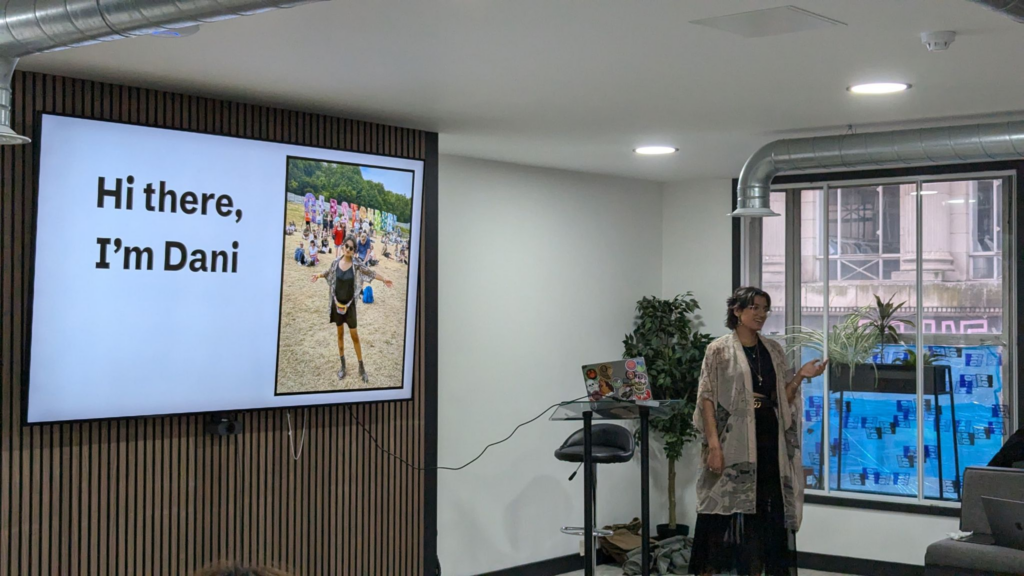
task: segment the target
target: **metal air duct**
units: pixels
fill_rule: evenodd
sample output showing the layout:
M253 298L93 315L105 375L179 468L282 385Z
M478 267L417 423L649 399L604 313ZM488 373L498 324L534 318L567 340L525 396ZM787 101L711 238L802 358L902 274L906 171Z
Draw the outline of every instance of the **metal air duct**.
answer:
M820 137L778 140L762 147L747 160L740 173L737 189L737 208L731 215L735 217L766 217L779 215L770 209L769 197L772 178L782 172L916 165L960 163L982 161L1019 159L1024 157L1024 121L1007 122Z
M1024 0L968 0L974 3L982 5L1005 15L1019 23L1024 23Z
M271 0L5 0L0 16L0 144L22 144L31 141L10 129L10 81L19 58L29 55L153 33L306 4L320 0L275 1Z

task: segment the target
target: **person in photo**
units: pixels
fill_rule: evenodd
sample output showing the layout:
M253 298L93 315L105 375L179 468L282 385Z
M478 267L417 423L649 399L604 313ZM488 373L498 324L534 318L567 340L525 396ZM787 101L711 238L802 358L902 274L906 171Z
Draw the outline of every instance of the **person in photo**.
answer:
M345 226L341 220L337 219L335 222L335 226L333 232L333 239L336 253L340 253L342 244L345 238L346 234Z
M297 248L294 252L294 259L297 263L301 265L305 265L307 260L306 257L303 242L300 241Z
M375 259L375 255L372 246L373 240L369 238L367 233L360 234L357 246L358 257L364 262L369 263Z
M346 377L346 367L344 343L344 327L348 327L357 358L359 375L364 383L369 383L369 378L364 367L361 344L358 332L357 315L357 298L362 291L364 282L369 283L378 278L388 289L393 286L392 281L372 270L356 255L356 241L352 238L346 238L342 245L342 249L326 271L312 276L311 281L315 282L322 278L327 280L330 306L329 319L336 326L340 367L337 373L339 380Z
M318 263L318 252L316 242L315 240L312 240L309 245L308 261L307 266L316 266Z

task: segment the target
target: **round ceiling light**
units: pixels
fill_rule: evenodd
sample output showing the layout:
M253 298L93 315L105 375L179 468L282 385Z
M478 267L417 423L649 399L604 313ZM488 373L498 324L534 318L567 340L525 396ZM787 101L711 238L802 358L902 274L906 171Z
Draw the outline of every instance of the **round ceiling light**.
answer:
M660 155L671 154L677 152L678 148L662 146L647 146L634 149L635 153L643 155Z
M912 87L910 84L902 83L869 83L854 85L847 88L851 93L860 94L875 95L890 94L905 91Z

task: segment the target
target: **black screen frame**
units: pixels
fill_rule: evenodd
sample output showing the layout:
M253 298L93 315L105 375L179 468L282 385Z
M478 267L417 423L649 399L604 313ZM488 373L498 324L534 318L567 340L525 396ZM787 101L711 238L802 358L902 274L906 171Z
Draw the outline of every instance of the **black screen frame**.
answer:
M436 268L438 257L436 246L431 249L424 240L432 236L436 243L438 179L437 165L439 152L436 145L426 147L426 158L421 158L365 151L343 147L329 148L282 141L271 138L214 133L196 129L160 126L149 123L97 118L82 114L36 111L34 115L33 141L25 145L33 147L32 209L31 220L32 230L29 249L29 257L25 265L27 281L26 298L27 308L23 315L24 344L21 350L22 361L19 382L21 393L21 424L23 428L65 424L221 414L252 413L310 408L325 406L407 403L417 399L417 394L426 393L427 413L436 412L437 384L436 380L437 364L437 273L429 273ZM90 121L212 136L298 146L306 148L346 152L363 155L406 160L421 163L423 176L419 235L421 268L416 271L426 280L418 282L415 297L417 301L415 326L411 345L418 348L421 328L425 339L423 350L426 356L420 382L413 376L409 397L396 399L324 402L285 406L206 410L152 414L123 415L106 417L42 421L30 422L28 416L34 298L40 169L41 157L42 121L45 116L73 118ZM427 295L426 302L420 302L424 289ZM339 390L319 394L333 394L344 392ZM431 136L437 137L434 133L427 133L429 145ZM428 211L428 205L436 208Z

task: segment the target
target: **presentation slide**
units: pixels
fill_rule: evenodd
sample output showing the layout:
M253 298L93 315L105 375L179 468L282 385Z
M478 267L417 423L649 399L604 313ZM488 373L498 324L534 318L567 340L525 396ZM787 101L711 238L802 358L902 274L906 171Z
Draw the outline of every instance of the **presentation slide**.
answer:
M423 172L422 161L338 151L44 114L41 122L28 381L27 423L411 399Z

